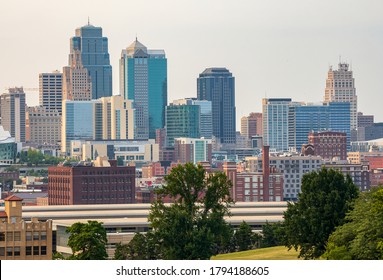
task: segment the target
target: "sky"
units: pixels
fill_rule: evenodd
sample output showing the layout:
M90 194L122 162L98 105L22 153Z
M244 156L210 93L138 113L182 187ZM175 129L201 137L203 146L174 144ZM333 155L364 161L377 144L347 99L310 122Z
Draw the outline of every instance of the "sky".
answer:
M69 40L74 34L76 28L87 24L88 16L92 25L103 27L103 36L108 37L110 60L113 70L113 94L119 94L119 74L118 64L121 51L134 41L135 37L149 49L164 49L168 60L168 101L181 98L197 96L196 78L207 67L226 67L235 77L236 89L237 131L240 118L252 112L261 112L262 98L289 97L296 101L319 102L323 100L326 77L330 64L336 69L339 61L351 63L358 97L358 111L375 115L375 122L383 122L383 113L381 109L383 50L383 0L348 1L344 0L198 0L150 0L142 1L120 0L64 0L13 0L0 2L0 91L5 92L7 87L22 86L26 88L38 88L38 74L62 68L68 64ZM26 89L28 106L38 105L38 92Z

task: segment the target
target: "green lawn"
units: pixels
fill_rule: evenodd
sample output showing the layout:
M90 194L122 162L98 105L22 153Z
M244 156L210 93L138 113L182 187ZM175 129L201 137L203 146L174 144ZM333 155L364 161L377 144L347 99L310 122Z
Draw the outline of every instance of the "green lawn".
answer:
M260 249L245 251L233 253L223 254L214 256L210 259L215 260L300 260L296 257L298 256L298 252L293 249L289 251L286 247L282 246L278 246L276 247L264 248Z

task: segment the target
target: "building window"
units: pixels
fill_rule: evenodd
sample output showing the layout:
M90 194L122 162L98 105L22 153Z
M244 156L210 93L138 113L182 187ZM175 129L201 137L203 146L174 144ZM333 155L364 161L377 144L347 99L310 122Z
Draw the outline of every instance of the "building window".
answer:
M47 233L48 232L45 231L41 232L41 240L47 240Z
M6 240L7 242L12 241L13 241L13 232L7 232L6 236Z
M18 232L14 232L14 241L20 241L21 239L21 232L17 231Z
M33 240L39 240L39 232L33 232Z
M32 255L32 247L30 246L26 246L26 255L28 256Z
M41 255L46 255L47 253L47 247L45 246L41 246Z
M33 246L33 255L39 255L39 246Z
M5 233L4 232L0 232L0 241L5 241Z
M27 231L26 234L26 241L31 241L32 239L32 232L31 231Z
M14 247L14 256L20 256L20 247Z
M13 247L7 247L6 252L7 250L7 256L13 256Z
M5 256L5 247L0 247L0 256Z

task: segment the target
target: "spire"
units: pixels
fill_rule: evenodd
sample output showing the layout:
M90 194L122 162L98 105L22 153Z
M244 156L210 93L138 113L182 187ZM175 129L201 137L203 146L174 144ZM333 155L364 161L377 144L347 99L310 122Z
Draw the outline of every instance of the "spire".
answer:
M88 27L90 24L90 19L88 15Z

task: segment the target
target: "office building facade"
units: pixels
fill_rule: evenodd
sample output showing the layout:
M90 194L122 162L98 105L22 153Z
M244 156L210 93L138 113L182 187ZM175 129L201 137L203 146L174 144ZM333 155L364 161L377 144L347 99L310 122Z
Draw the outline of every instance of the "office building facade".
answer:
M112 96L112 67L110 64L108 49L108 38L103 36L101 27L96 27L88 23L87 25L76 29L75 36L70 39L70 47L69 62L68 66L76 68L76 64L80 68L84 67L89 75L91 83L91 99L95 99ZM75 78L71 84L82 83L77 80ZM85 72L80 76L84 79L86 79Z
M197 99L211 101L212 103L212 113L213 135L222 145L229 144L236 144L236 118L235 95L235 79L230 71L225 68L207 68L201 73L197 79Z
M2 94L0 97L0 104L1 120L1 124L5 130L10 132L11 136L15 138L16 142L25 142L25 105L26 107L25 99L25 95L24 91L22 87L18 88L16 87L14 88L9 88L7 93Z
M357 102L357 98L355 85L355 81L353 77L353 71L351 71L348 63L341 63L341 61L338 65L338 70L333 70L333 67L331 65L330 67L326 81L326 85L324 98L324 102L350 102L350 126L351 130L356 130L358 127Z
M272 149L279 151L287 151L289 147L289 107L292 100L289 98L276 98L268 99L264 98L262 102L263 131L263 143L268 146Z
M22 199L14 195L4 198L4 211L0 211L0 260L52 260L53 251L52 248L52 220L40 221L36 218L32 218L31 221L26 221L22 219Z
M62 112L62 94L63 90L62 85L62 75L59 71L55 71L51 73L39 73L39 105L44 107L47 110L58 111L60 115Z
M298 151L301 149L302 145L307 143L309 132L316 132L329 131L336 132L342 132L346 134L347 142L347 147L350 147L351 130L350 125L350 103L346 102L333 102L318 104L292 102L289 108L289 148L293 147Z
M0 164L12 164L16 162L17 149L17 145L14 137L11 137L10 133L9 132L4 130L3 126L0 125Z
M133 100L136 111L136 139L155 139L156 135L155 130L165 127L165 107L167 104L167 59L163 50L149 50L136 39L132 44L121 52L120 65L120 93L127 99Z
M183 164L189 162L196 164L199 162L207 162L211 163L212 155L212 145L210 139L196 138L190 138L183 137L179 138L174 138L174 161L178 163L182 163Z
M41 145L47 145L54 146L58 145L61 141L61 114L58 110L48 109L42 106L37 106L35 107L28 107L26 113L26 142Z
M176 100L168 106L166 106L165 124L166 130L166 146L170 147L174 147L174 139L179 137L196 138L200 137L200 105L188 105L182 100Z
M254 136L258 136L262 135L263 131L262 130L262 113L257 113L253 112L248 115L250 116L243 116L241 119L241 135L245 136L246 138L250 139Z
M70 205L93 204L123 204L135 202L135 166L122 166L118 167L116 161L103 159L99 157L90 165L78 166L52 166L48 168L48 183L49 205Z

